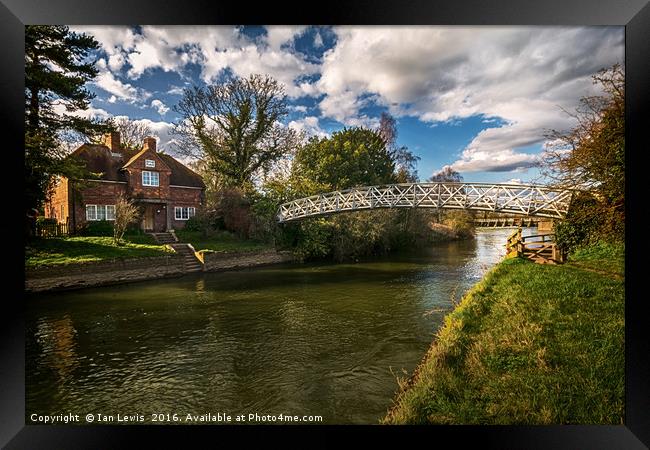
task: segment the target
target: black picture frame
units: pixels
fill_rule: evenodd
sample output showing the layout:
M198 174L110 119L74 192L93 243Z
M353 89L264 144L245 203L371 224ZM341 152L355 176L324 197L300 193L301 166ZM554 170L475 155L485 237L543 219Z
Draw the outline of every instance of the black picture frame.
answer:
M22 211L22 157L24 101L24 24L64 24L68 25L117 24L253 24L468 25L625 25L626 53L626 216L626 241L634 242L643 221L641 159L647 144L642 137L648 122L650 79L650 4L645 0L609 0L594 2L590 0L509 0L497 1L463 0L397 2L357 0L338 5L290 2L271 2L254 6L240 2L125 0L0 0L0 37L3 65L0 71L0 117L5 128L0 142L4 150L5 198L11 211ZM645 298L636 294L641 284L642 258L646 244L626 245L626 372L625 423L617 426L445 426L411 427L347 426L255 427L198 426L190 429L186 426L51 426L25 425L24 320L23 316L24 288L24 246L20 239L7 237L22 236L22 221L6 215L1 227L5 260L4 269L1 357L0 445L6 448L111 448L127 446L142 437L147 447L156 438L164 447L187 447L194 438L208 439L206 445L222 445L224 434L236 433L237 445L249 443L265 445L267 437L285 439L296 430L309 439L304 446L333 444L348 439L349 432L377 435L385 443L404 443L404 439L417 437L433 444L449 439L456 446L470 443L490 448L540 448L641 449L650 447L650 341L643 311Z

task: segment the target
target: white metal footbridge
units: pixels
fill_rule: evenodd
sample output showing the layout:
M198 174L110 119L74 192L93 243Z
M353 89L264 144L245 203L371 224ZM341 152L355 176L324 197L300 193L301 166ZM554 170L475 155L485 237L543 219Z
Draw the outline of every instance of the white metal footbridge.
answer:
M416 183L358 187L320 194L287 202L280 206L277 215L278 222L283 223L307 218L344 212L380 208L434 208L475 210L560 219L566 215L574 190L549 187L542 185L499 184L477 183L459 183L444 182L440 183Z

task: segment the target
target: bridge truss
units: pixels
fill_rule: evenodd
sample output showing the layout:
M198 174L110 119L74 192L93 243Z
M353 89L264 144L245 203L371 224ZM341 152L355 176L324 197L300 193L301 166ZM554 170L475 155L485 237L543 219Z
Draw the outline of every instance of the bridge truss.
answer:
M280 205L276 219L281 223L341 212L380 208L435 208L476 210L561 219L566 215L574 191L566 189L557 189L539 185L519 185L476 183L412 183L378 186L369 186L331 192L294 200Z

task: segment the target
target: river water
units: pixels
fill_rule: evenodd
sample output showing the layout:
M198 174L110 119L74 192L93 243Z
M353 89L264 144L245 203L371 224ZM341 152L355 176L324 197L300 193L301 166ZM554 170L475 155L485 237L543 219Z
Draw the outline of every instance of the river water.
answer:
M26 306L26 424L32 415L79 414L82 420L87 413L141 417L148 424L155 418L186 423L187 415L211 415L211 421L230 414L232 423L237 415L259 414L255 423L268 422L281 414L295 416L322 416L322 423L349 424L376 424L386 413L398 388L396 377L411 373L423 356L452 305L504 255L506 238L513 229L478 229L476 240L438 244L418 252L351 264L321 264L287 265L231 272L196 274L179 278L30 296ZM535 229L524 229L525 236Z

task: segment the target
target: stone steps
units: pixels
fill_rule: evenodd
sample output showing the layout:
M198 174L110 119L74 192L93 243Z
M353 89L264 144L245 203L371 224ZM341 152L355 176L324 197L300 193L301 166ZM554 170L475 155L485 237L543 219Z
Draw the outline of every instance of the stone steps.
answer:
M184 265L186 272L194 272L203 271L204 267L200 260L196 256L193 248L189 244L185 243L175 243L170 245L176 252L184 257Z
M150 233L159 244L169 244L178 242L177 238L176 237L173 233L166 232L164 233Z

